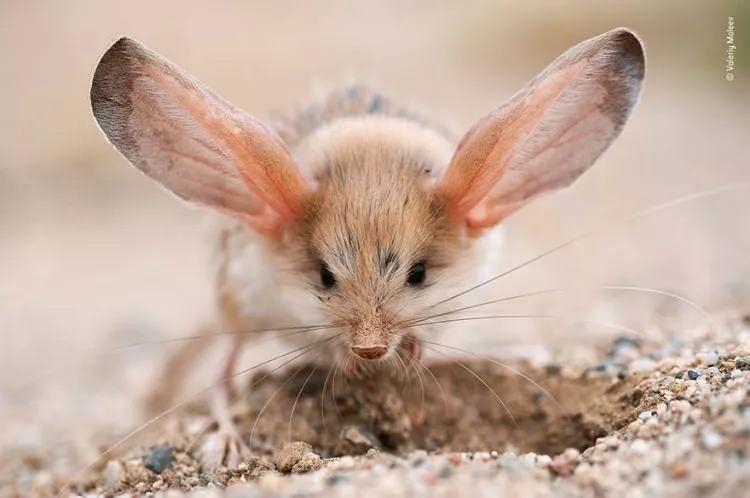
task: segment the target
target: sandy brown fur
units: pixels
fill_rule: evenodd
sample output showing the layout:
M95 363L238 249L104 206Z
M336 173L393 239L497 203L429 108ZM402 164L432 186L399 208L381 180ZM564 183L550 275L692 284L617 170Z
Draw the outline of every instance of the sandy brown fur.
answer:
M295 112L278 118L271 122L274 128L282 139L291 147L295 147L303 139L322 127L337 120L354 117L373 116L385 116L405 119L432 129L447 137L452 135L447 129L411 107L403 104L371 86L361 83L354 83L331 90L324 96L305 105Z
M299 217L278 240L261 239L238 223L224 229L221 246L222 256L218 284L222 309L243 308L247 303L234 303L235 289L244 285L239 276L225 270L232 259L238 257L232 247L261 244L269 254L269 263L286 269L278 285L303 286L329 314L328 319L344 323L351 329L350 342L395 344L389 334L404 334L406 327L397 327L398 323L415 317L416 311L434 301L433 284L451 280L449 272L461 260L471 260L464 254L470 250L461 227L449 218L443 196L432 187L449 161L452 148L445 131L429 125L427 120L368 87L356 86L332 92L329 97L302 110L279 131L288 142L303 173L316 187L301 200ZM426 262L431 270L427 282L418 289L405 286L409 269L417 262ZM325 263L338 279L336 291L323 289L318 272ZM253 317L257 313L247 309L246 316Z

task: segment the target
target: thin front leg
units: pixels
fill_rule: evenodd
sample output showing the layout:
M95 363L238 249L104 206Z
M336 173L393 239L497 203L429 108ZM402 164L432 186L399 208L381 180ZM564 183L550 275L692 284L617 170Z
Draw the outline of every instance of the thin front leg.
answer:
M222 465L232 468L237 467L244 457L249 455L249 450L235 424L231 410L232 402L234 398L234 380L232 376L236 373L235 368L244 340L244 336L238 335L233 338L232 345L216 389L213 392L211 407L212 416L218 427L216 432L208 435L202 445L200 458L205 468L209 470L214 470Z

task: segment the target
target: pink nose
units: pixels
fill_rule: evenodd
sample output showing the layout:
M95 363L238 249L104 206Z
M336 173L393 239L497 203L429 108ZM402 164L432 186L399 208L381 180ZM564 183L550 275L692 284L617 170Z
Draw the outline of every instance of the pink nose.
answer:
M380 358L386 354L387 350L386 346L372 346L364 347L352 346L352 351L361 358L371 360Z

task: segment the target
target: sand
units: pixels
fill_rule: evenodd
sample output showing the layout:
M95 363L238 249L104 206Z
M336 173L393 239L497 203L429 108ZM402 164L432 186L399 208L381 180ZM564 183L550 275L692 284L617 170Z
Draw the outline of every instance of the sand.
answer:
M305 364L278 376L259 372L248 382L234 408L239 429L253 453L235 466L208 470L201 466L198 451L208 420L200 404L184 409L168 424L148 433L82 474L55 472L55 462L74 455L43 454L27 448L6 454L0 462L3 496L54 496L68 480L72 484L63 494L95 496L261 496L349 496L371 490L385 496L741 496L750 484L750 318L730 320L679 339L652 341L618 338L595 364L520 364L512 369L486 358L464 357L432 363L411 377L383 373L336 379L335 397L331 390L332 377Z

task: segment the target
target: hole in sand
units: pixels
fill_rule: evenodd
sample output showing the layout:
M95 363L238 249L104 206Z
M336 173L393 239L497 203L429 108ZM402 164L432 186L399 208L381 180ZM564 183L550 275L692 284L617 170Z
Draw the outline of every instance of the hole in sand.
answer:
M607 376L588 373L574 377L562 375L558 369L524 370L527 375L549 392L550 396L529 381L493 363L482 361L462 361L462 363L445 362L429 364L430 373L421 368L421 381L413 372L409 378L380 373L347 380L339 371L334 380L333 372L319 371L307 366L263 379L246 394L249 408L239 419L240 427L247 437L261 407L274 395L257 424L250 446L258 452L273 452L289 441L289 424L292 408L297 400L291 425L293 440L307 440L323 457L362 453L373 447L397 453L418 449L452 451L469 451L510 450L554 455L569 447L583 450L593 444L596 439L622 427L633 420L648 402L636 386L641 378L631 377L620 380ZM490 388L503 400L504 407Z

